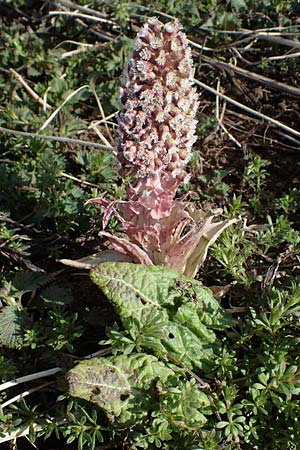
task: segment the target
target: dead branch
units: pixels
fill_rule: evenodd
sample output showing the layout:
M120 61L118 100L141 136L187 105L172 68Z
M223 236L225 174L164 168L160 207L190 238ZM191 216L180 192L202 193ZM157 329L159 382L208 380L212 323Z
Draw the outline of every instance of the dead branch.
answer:
M250 114L270 123L271 123L277 127L282 129L300 138L300 132L299 132L277 120L272 118L249 107L225 95L217 92L218 91L202 82L195 79L194 82L199 86L215 95L219 95L219 97L225 100L239 108L250 113Z
M47 110L52 110L52 107L42 98L32 89L20 74L16 72L13 68L10 68L9 70L10 72L16 79L25 89L29 94L33 98L42 106L43 106L44 110L49 109Z
M53 141L63 142L65 143L84 146L99 149L111 150L113 148L110 146L104 145L88 141L87 141L65 137L48 135L41 134L28 132L19 131L2 127L0 127L0 132L7 134L11 134L30 138L43 139Z
M281 82L276 81L272 79L256 73L252 72L222 61L218 61L206 56L202 55L201 58L204 62L206 62L213 67L219 69L223 69L229 72L234 72L242 76L255 81L262 84L266 85L268 88L288 93L295 96L300 96L300 88L295 87Z

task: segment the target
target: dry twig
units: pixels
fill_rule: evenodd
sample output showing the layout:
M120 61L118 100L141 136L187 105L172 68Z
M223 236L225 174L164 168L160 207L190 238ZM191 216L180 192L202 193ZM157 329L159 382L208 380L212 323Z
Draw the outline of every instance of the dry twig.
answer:
M20 384L30 381L53 375L59 372L63 372L63 369L59 367L55 367L55 368L50 369L32 374L17 378L13 380L4 383L0 385L0 392Z
M9 134L31 138L42 139L53 141L63 142L65 143L84 146L99 149L111 150L111 146L104 145L88 141L87 141L65 137L48 135L40 134L36 133L26 132L10 129L4 127L0 127L0 132L4 133Z
M300 88L289 85L285 83L279 82L264 76L241 68L228 63L222 62L224 61L215 60L209 57L202 55L202 60L212 66L222 70L223 69L230 72L234 71L236 73L247 78L255 81L262 84L266 85L270 89L278 90L300 97Z
M52 110L52 107L42 98L31 88L21 75L12 68L9 69L10 72L25 89L29 94L33 98L45 109L43 110Z
M84 180L82 180L76 177L65 173L66 172L61 172L60 175L65 178L67 178L73 181L75 181L83 185L89 186L92 187L98 188L98 185L97 185L93 183L88 182Z
M206 84L195 79L195 84L212 93L215 95L219 95L219 97L254 116L255 116L276 126L277 127L282 129L300 138L300 132L299 132L277 120L272 118L249 107L225 95L220 93L215 89L207 85Z
M58 11L50 11L49 14L51 16L68 16L72 17L79 18L96 22L100 23L113 24L113 22L107 19L93 16L95 15L90 15L81 13L66 11L62 11L56 10Z
M59 1L57 2L65 7L76 10L76 11L80 11L84 13L91 14L96 17L106 19L107 21L105 14L99 12L99 11L83 6L76 4L75 4L69 0L57 0ZM115 22L111 20L109 20L109 23L114 24L115 24Z

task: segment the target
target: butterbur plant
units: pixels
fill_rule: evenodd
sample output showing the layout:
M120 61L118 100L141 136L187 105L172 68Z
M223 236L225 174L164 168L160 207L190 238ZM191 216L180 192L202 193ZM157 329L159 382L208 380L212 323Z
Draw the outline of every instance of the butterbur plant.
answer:
M178 22L164 25L155 19L150 19L138 35L137 41L126 68L124 84L120 98L122 106L119 116L119 134L117 144L117 154L120 165L120 176L127 180L125 201L113 201L103 198L90 200L104 207L103 225L105 229L112 214L121 222L125 237L114 236L104 231L118 255L126 256L129 262L103 262L93 265L90 275L93 282L100 288L119 316L123 328L113 327L108 333L108 340L101 343L111 346L111 355L80 362L68 372L69 395L86 400L100 407L106 415L116 441L112 448L140 448L191 449L197 441L200 432L214 412L220 418L207 387L202 391L197 385L197 375L193 376L193 370L210 377L222 345L217 333L223 331L235 323L207 288L203 287L199 280L191 280L204 260L209 246L232 221L213 223L214 214L195 209L185 198L176 198L178 186L189 178L185 170L195 139L197 93L192 84L193 76L191 53Z
M178 187L189 179L185 167L191 155L192 147L196 140L196 122L195 117L198 105L198 96L193 83L194 73L190 47L178 21L164 24L151 17L138 34L134 48L124 72L124 85L120 94L121 109L118 117L119 127L117 142L117 155L120 166L119 175L127 180L125 201L110 201L104 198L91 199L89 203L96 203L105 208L103 219L103 228L105 229L113 213L121 223L125 237L117 237L103 230L102 235L108 237L115 251L128 256L132 262L148 265L163 265L175 269L190 278L194 277L206 258L208 248L217 238L234 220L213 222L213 218L221 212L220 210L209 212L195 209L185 198L175 198Z

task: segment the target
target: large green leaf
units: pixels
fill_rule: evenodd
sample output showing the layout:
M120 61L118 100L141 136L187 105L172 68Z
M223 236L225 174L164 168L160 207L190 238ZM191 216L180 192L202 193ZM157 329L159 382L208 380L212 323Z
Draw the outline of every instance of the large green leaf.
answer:
M91 278L97 286L99 286L116 307L121 311L124 318L128 309L128 315L131 315L133 310L136 311L153 306L160 307L167 304L173 304L173 300L169 292L171 286L173 286L176 279L180 275L175 270L163 268L159 266L147 266L129 263L116 263L104 262L91 271Z
M204 287L196 280L191 281L171 268L155 266L147 266L129 263L111 262L106 262L97 266L91 273L91 279L100 287L119 314L124 326L136 342L146 349L150 350L159 357L170 358L190 368L198 368L210 371L214 363L214 353L220 345L212 328L223 329L231 323L230 319L214 298L210 290ZM154 318L159 324L159 330L155 327ZM155 336L151 338L151 330L156 332Z
M116 421L123 426L143 420L148 420L150 411L153 425L158 416L167 426L200 429L206 421L204 414L210 414L211 408L207 395L199 390L197 384L185 367L209 373L213 366L220 344L213 329L224 329L233 322L214 298L210 290L203 287L200 282L188 279L174 270L164 267L139 265L130 263L105 262L91 270L91 279L101 288L120 316L122 322L138 353L124 354L104 358L97 358L80 363L68 373L71 395L93 402L102 408L110 419Z
M135 311L153 306L160 308L164 306L168 307L192 301L196 302L200 307L203 306L203 314L212 314L216 317L215 322L219 320L215 314L216 311L223 311L219 304L214 298L212 292L198 281L188 279L178 272L167 267L157 266L146 266L132 263L118 262L105 262L100 264L91 271L91 278L94 283L101 288L111 302L125 315L127 310L130 316L134 308ZM210 324L213 325L213 319Z
M214 352L218 349L219 343L216 338L213 346L203 339L199 339L188 327L189 326L180 325L170 321L170 322L167 328L168 332L168 338L163 340L162 343L164 345L166 356L171 360L189 368L197 368L201 369L205 372L210 372L214 364Z
M146 415L149 405L152 401L149 391L154 382L166 383L169 377L175 376L173 370L162 363L154 356L142 354L133 354L131 355L119 355L114 357L102 358L95 358L81 362L68 373L68 378L70 389L70 394L92 402L99 406L105 411L108 416L117 417L119 422L125 422Z
M128 355L121 355L105 358L103 357L81 362L68 373L68 378L71 395L87 400L101 407L110 419L123 427L132 424L136 424L139 420L148 418L151 411L153 418L158 417L162 420L170 423L171 427L177 429L179 425L185 427L201 428L207 420L203 414L211 414L211 407L207 395L199 389L195 380L186 380L182 370L168 364L161 362L153 356L139 353Z

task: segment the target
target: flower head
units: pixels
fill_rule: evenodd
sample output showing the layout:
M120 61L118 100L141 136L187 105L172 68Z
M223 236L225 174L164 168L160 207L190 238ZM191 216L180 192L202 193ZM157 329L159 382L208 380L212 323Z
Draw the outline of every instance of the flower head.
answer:
M165 25L152 17L138 34L135 46L124 72L124 85L120 97L122 107L119 116L119 135L117 143L118 158L121 165L120 174L131 178L131 183L128 189L144 184L144 179L159 176L163 189L171 190L174 196L178 186L187 176L184 167L190 156L192 146L196 139L195 133L196 123L195 116L198 105L196 90L192 82L194 71L192 65L191 52L185 36L182 32L179 22L169 23Z

